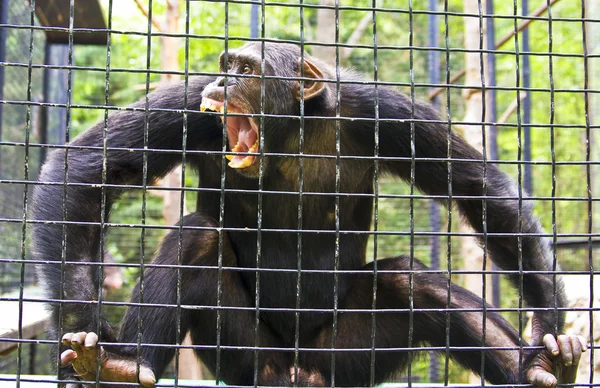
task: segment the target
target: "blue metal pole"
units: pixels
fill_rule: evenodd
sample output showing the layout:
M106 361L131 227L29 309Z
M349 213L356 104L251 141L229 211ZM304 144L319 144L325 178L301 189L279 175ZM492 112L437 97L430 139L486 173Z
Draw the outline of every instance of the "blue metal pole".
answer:
M488 78L488 85L489 87L487 96L488 100L488 107L489 121L496 122L497 118L497 92L495 88L496 84L496 58L494 53L490 52L487 56ZM488 16L486 20L486 40L488 50L495 50L495 40L494 19L491 17L494 13L494 5L493 0L486 0L486 13ZM488 143L489 157L492 160L498 160L497 128L494 124L489 127L489 145ZM498 273L492 274L492 305L500 307L500 277ZM494 264L491 268L496 271L499 268Z
M433 12L428 16L428 23L429 45L431 49L428 53L428 62L429 80L432 85L439 85L440 81L440 52L435 50L439 45L439 29L438 16L434 14L437 9L437 0L429 0L429 10ZM440 267L440 240L439 236L431 236L430 243L431 269L437 269ZM436 232L440 230L441 225L439 205L435 201L431 201L430 208L430 228L432 232ZM439 357L437 353L431 353L430 359L429 378L431 382L435 382L440 381L439 372ZM431 102L436 109L439 109L439 101L436 96Z
M4 28L0 28L0 61L5 63L6 59L7 27L2 27ZM0 23L7 25L8 21L8 6L9 0L1 0L0 5ZM5 70L5 66L0 66L0 99L4 99ZM3 104L0 104L0 142L2 139L3 115ZM1 157L1 145L0 148L0 166L2 166Z
M429 47L433 49L428 52L428 62L429 80L432 85L439 85L440 81L440 52L434 49L439 46L439 29L438 16L431 12L428 18ZM438 236L431 236L431 267L435 269L439 268L440 264L440 242ZM438 231L440 227L439 207L437 203L432 201L432 205L430 208L430 223L432 231ZM437 11L437 0L429 0L429 10L433 12ZM440 106L437 96L430 102L438 111Z
M39 140L41 144L48 144L48 133L49 111L48 106L40 106L40 113L39 134L40 138ZM50 101L50 75L51 73L49 68L44 68L43 73L43 87L42 91L43 99L46 103ZM44 65L50 65L50 60L51 44L46 41L44 44ZM47 148L43 146L40 150L40 168L45 161L47 153Z
M0 61L5 63L6 57L7 27L2 27L0 30ZM8 6L9 0L1 0L0 5L0 23L7 25L8 21ZM4 66L0 66L0 99L4 99L4 94L5 68ZM0 141L2 138L2 122L3 104L0 104Z
M250 38L258 38L259 10L259 4L255 2L253 2L251 6L250 34Z
M531 87L530 74L530 58L528 53L530 52L529 35L529 31L526 27L522 32L522 47L523 57L522 64L523 70L522 79L523 87L526 91L526 95L522 105L522 110L523 118L522 122L525 126L523 130L524 135L523 150L523 160L529 163L532 159L531 150L531 128L528 126L531 122L531 93L528 89ZM527 163L524 167L524 188L531 196L533 193L532 164ZM529 14L528 0L522 0L522 15L525 16Z

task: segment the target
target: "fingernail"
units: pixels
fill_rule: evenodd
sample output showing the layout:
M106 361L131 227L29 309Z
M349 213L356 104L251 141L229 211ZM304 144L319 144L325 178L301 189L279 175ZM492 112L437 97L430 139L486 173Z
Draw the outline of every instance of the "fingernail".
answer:
M140 371L139 378L141 384L145 386L151 387L152 386L156 383L156 379L154 374L150 369L146 368L142 368Z

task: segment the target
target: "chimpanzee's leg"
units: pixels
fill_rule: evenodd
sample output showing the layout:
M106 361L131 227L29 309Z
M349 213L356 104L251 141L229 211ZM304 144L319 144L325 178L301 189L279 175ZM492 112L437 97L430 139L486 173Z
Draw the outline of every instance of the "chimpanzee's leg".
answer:
M426 342L437 347L445 347L447 325L449 313L449 347L467 347L472 350L450 350L451 356L460 363L476 373L483 373L487 381L499 384L517 383L519 379L519 337L513 327L496 313L488 311L485 323L485 345L483 341L483 301L468 291L455 285L451 285L451 298L448 306L448 281L443 275L422 272L427 268L415 259L412 284L413 336L411 347L416 347ZM358 312L340 312L338 316L335 349L362 349L362 351L343 351L335 353L335 386L361 386L370 384L371 374L372 348L376 348L373 375L375 383L381 383L407 366L408 354L410 291L410 259L405 257L379 260L376 293L376 308L383 311L375 312L375 341L372 340L372 311ZM365 267L365 275L339 275L353 277L353 286L341 305L341 309L371 310L373 298L373 269L371 264ZM331 383L332 352L301 352L299 376L304 379L324 380L326 385ZM304 345L310 348L332 348L332 326L330 323L317 337L313 343ZM481 371L482 351L484 355L484 367ZM476 348L487 347L483 351Z
M252 308L253 300L236 270L237 260L225 233L222 242L222 268L218 268L219 238L214 219L198 214L193 214L183 218L183 232L173 231L167 235L153 263L160 266L146 268L143 284L138 284L133 293L132 302L153 306L133 307L129 308L121 324L119 342L135 344L140 340L142 346L138 349L136 345L116 348L105 346L106 351L102 350L101 381L137 381L137 366L135 360L139 360L159 378L176 352L172 345L176 344L179 324L179 342L190 329L195 344L208 346L198 353L212 370L215 366L215 349L217 333L217 294L220 280L221 298L220 345L227 347L220 351L220 379L233 384L253 384L254 352L243 347L255 345L255 313ZM94 333L67 334L64 341L75 349L61 358L67 363L72 361L75 368L84 379L95 380L97 352ZM278 346L280 342L261 321L259 346ZM278 355L261 353L259 361L261 368L277 360L289 364ZM145 385L152 385L152 375L144 366L139 372L139 380ZM236 350L228 349L227 346L242 347ZM178 285L181 308L178 309ZM247 309L237 310L231 307L242 307ZM180 246L181 256L177 253Z

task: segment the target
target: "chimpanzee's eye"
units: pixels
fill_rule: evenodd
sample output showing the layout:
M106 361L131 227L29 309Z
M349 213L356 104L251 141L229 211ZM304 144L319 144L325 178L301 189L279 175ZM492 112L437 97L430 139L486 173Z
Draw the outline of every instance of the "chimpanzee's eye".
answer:
M243 74L251 74L252 72L252 71L251 67L247 64L245 64L243 68Z

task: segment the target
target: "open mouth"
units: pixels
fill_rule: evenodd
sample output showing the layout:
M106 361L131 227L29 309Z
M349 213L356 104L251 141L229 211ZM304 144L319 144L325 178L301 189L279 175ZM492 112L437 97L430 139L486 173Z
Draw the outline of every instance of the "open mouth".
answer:
M246 154L249 153L257 153L259 149L258 138L258 128L251 117L235 116L227 116L227 128L226 128L230 151L236 154L232 155L225 155L229 162L229 166L233 168L245 168L251 166L256 160L256 156ZM207 110L222 113L224 113L224 103L204 96L199 109L203 112ZM227 110L228 113L247 113L239 110L228 101ZM220 120L223 121L223 115Z

